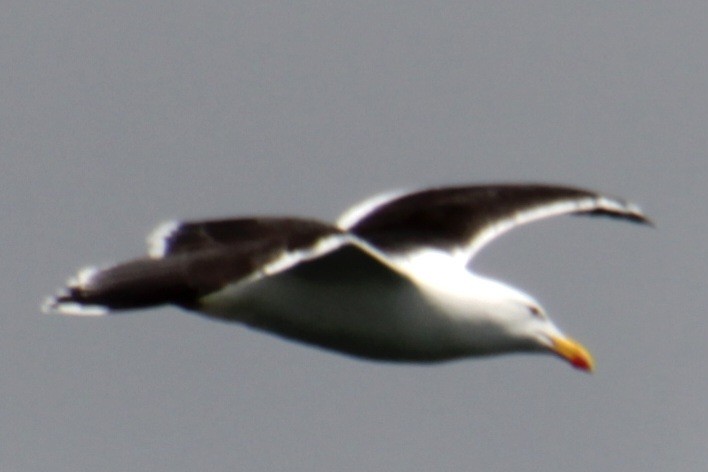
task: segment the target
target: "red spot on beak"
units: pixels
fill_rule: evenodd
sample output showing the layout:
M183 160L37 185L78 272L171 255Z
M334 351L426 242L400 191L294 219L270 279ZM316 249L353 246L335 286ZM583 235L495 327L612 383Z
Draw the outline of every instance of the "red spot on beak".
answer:
M578 342L570 338L561 336L552 338L552 348L553 352L567 361L575 368L588 372L592 372L594 369L594 361L587 349Z

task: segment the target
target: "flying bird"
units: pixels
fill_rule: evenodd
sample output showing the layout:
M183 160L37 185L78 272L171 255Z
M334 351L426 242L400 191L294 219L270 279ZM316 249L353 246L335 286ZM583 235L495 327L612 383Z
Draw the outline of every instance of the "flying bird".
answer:
M555 354L580 370L592 371L594 363L588 349L562 332L533 297L507 284L475 273L469 266L474 257L488 242L519 225L558 215L602 215L644 224L652 224L638 207L620 199L577 188L529 183L431 188L412 192L392 192L372 197L351 208L334 224L296 217L252 217L191 222L169 222L161 225L148 237L149 255L105 268L87 267L70 279L66 287L43 304L46 312L74 315L98 315L170 304L216 319L238 323L320 347L371 360L410 362L431 362L514 352L534 352Z

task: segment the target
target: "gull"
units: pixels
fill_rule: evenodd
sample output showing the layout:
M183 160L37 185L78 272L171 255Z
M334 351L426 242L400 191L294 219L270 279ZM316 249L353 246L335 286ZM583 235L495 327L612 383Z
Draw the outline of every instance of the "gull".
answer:
M559 215L601 215L643 224L652 224L637 206L624 200L573 187L539 184L489 184L430 188L421 190L389 192L369 198L346 211L335 224L297 217L249 217L189 222L171 221L158 226L148 238L149 255L107 267L86 267L68 281L67 286L43 304L45 312L73 315L103 315L170 304L214 319L237 323L319 347L368 360L423 363L517 352L554 354L579 370L592 371L595 363L587 349L559 329L533 297L505 283L474 272L470 266L475 255L493 239L520 225Z

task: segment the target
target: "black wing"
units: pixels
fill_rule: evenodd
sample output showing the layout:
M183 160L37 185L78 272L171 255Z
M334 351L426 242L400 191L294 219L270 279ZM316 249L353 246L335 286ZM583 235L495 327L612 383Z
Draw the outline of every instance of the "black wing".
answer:
M429 189L400 195L385 199L378 205L365 202L359 206L363 214L359 215L357 206L347 213L357 215L353 218L345 217L343 227L375 246L387 252L407 251L419 247L432 247L450 252L468 263L477 251L487 243L501 234L519 225L554 216L566 214L603 215L640 223L650 223L638 207L617 198L605 196L583 189L549 185L502 184L494 185L450 187Z
M174 304L191 308L200 297L243 279L275 273L305 260L313 259L348 243L342 231L330 225L311 220L290 218L245 218L229 220L179 223L170 223L160 226L150 238L150 256L101 269L92 268L84 269L70 281L65 289L45 304L46 310L72 314L99 314L109 310L140 308L163 304Z

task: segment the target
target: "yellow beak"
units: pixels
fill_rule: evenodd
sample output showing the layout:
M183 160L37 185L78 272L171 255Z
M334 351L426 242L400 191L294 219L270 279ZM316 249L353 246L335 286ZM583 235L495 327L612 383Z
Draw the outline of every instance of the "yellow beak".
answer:
M594 369L594 361L587 349L578 342L568 337L559 336L551 338L552 344L552 351L570 363L574 367L591 373Z

